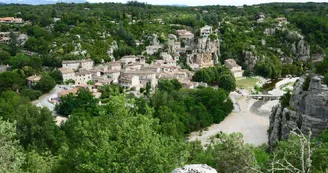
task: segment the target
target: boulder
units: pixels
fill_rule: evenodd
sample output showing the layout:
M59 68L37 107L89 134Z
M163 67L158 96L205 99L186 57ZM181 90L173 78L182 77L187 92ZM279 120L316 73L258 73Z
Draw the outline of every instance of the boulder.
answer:
M172 171L172 173L217 173L217 171L211 167L205 164L194 164L190 165L187 165L182 168L178 168Z

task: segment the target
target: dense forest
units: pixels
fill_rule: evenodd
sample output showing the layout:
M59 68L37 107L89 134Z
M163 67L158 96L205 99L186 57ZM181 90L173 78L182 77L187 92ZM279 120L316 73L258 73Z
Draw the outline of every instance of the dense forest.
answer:
M0 73L0 172L36 172L40 173L85 172L170 172L176 168L188 164L196 163L209 165L221 173L242 172L328 172L328 132L324 132L320 137L307 141L299 135L291 135L288 140L282 141L271 149L267 145L255 146L244 143L242 135L237 133L229 134L220 133L213 137L211 144L204 148L199 142L186 142L187 135L193 131L204 129L212 124L221 122L233 109L233 104L227 95L236 88L235 79L229 70L220 65L199 70L194 73L193 80L210 84L219 84L219 89L200 87L193 89L184 89L178 80L161 80L153 94L146 87L143 98L128 94L118 85L107 85L100 88L101 96L98 100L87 90L80 90L76 95L70 94L62 98L61 102L55 108L58 113L69 118L65 123L59 126L54 122L52 112L48 109L35 106L31 102L54 88L56 84L63 84L61 73L58 70L63 60L73 60L90 58L98 64L119 59L126 55L141 55L146 46L151 44L153 34L157 35L160 42L167 46L168 34L172 34L178 29L187 29L198 35L199 29L205 25L212 25L221 44L219 60L222 65L225 59L234 58L245 70L245 75L260 75L267 78L276 78L288 75L298 76L311 69L324 76L328 84L328 19L328 3L277 3L238 7L230 6L177 7L171 6L157 6L132 1L125 4L115 3L93 4L70 4L62 3L36 6L13 4L0 6L0 17L9 17L22 18L26 24L8 24L0 23L0 32L10 32L10 40L8 44L0 44L0 65L10 65L12 70ZM31 88L26 87L26 78L36 74L42 75L39 83ZM304 166L308 161L304 153L304 146L311 147L311 169L305 170ZM278 17L288 18L288 23L269 33L263 31L279 26ZM17 33L24 33L30 38L23 44L17 42ZM301 59L311 55L317 55L324 58L320 63L310 58ZM252 67L244 58L256 57L257 61ZM159 54L146 57L149 62L159 58ZM181 66L186 68L185 57L181 56ZM309 47L310 55L303 51L304 47ZM256 22L264 16L266 22ZM288 59L290 63L283 63L281 59Z

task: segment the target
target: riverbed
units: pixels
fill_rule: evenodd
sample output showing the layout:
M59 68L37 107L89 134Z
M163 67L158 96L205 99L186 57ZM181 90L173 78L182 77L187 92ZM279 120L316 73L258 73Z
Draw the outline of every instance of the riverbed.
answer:
M279 102L279 100L265 101L260 101L252 99L248 99L247 96L251 92L246 90L240 90L240 93L234 92L230 93L229 97L233 100L235 110L225 118L222 122L218 124L214 124L205 130L193 132L189 135L189 141L194 141L198 140L201 141L202 145L205 146L211 142L211 137L221 132L230 134L231 133L238 132L243 134L243 138L246 143L252 144L258 146L267 143L268 140L267 131L269 127L269 117L271 113L272 107L276 106ZM293 88L293 83L297 81L298 78L284 78L274 82L273 85L274 85L268 93L283 95L287 89L292 90Z

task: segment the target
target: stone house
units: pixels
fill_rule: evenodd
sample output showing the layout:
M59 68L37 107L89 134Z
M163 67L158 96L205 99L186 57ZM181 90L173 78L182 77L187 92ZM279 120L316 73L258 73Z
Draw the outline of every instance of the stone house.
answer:
M62 67L67 68L69 68L73 70L79 70L77 69L81 68L85 69L90 70L92 69L94 65L94 61L90 59L84 59L82 60L74 60L66 61L62 61Z
M121 74L121 71L117 70L110 70L104 73L105 77L104 79L111 80L111 82L116 84L119 83L119 78Z
M288 24L287 18L282 17L279 17L275 19L278 21L278 26L282 26L286 24Z
M68 80L74 80L75 82L75 73L72 69L68 68L59 68L58 70L61 72L62 76L64 82Z
M30 89L33 85L34 86L41 80L41 76L35 75L28 77L27 80L27 85Z
M79 71L75 73L75 84L79 85L80 84L87 84L88 81L92 80L92 72L86 69L79 69Z
M243 71L241 66L238 65L234 59L228 59L224 61L225 66L230 69L231 72L235 78L239 77L243 77L243 72L245 71Z
M135 75L134 75L124 73L120 75L119 79L119 83L123 88L128 89L135 89L137 91L141 90L140 89L140 83L139 76Z
M142 87L146 87L146 84L149 82L151 85L152 89L155 89L158 83L158 81L156 75L158 73L151 71L131 71L133 72L124 73L127 74L134 76L138 76L140 81L140 86Z
M211 33L212 35L212 27L207 25L206 25L200 29L200 35L204 37L208 37Z
M161 72L161 65L157 64L152 64L150 65L145 65L142 69L142 71L145 71L157 73Z
M178 36L180 40L192 40L194 38L194 34L192 32L185 30L178 30L176 31Z
M24 22L22 18L7 17L3 17L5 18L0 18L0 23L23 23Z
M162 46L158 45L155 45L151 46L147 46L146 48L146 52L148 55L152 55L158 52L159 52L160 49L162 49Z
M6 72L12 69L12 67L8 65L0 65L0 73L5 72Z
M122 68L121 62L117 61L113 62L110 62L105 65L108 65L108 70L121 70Z

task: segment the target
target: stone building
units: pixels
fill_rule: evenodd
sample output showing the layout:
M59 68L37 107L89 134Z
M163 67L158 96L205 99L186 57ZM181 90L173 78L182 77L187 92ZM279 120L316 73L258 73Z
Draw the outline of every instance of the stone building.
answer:
M123 88L128 89L133 89L137 91L141 90L140 89L140 83L139 76L128 74L122 73L119 78L119 83Z
M58 69L61 73L62 74L62 78L64 82L70 80L74 80L75 82L75 73L72 69L68 68L60 68Z
M206 25L200 29L200 36L207 37L211 34L212 34L212 27L207 25Z
M242 67L238 65L234 59L228 59L224 61L224 65L228 68L229 68L231 72L235 78L240 77L244 76L243 75L243 71L244 72L242 69Z
M41 76L35 75L28 77L27 80L27 85L30 89L33 85L34 86L41 80Z
M82 69L82 68L78 70L79 71L75 73L75 84L79 85L80 84L87 84L87 82L92 80L92 72L86 69Z
M90 70L92 69L94 65L94 61L90 59L84 59L82 60L74 60L66 61L62 61L62 67L65 68L69 68L73 70L79 70L77 69L82 68L85 69Z
M21 18L7 17L3 17L5 18L0 18L0 23L24 23L24 20Z

